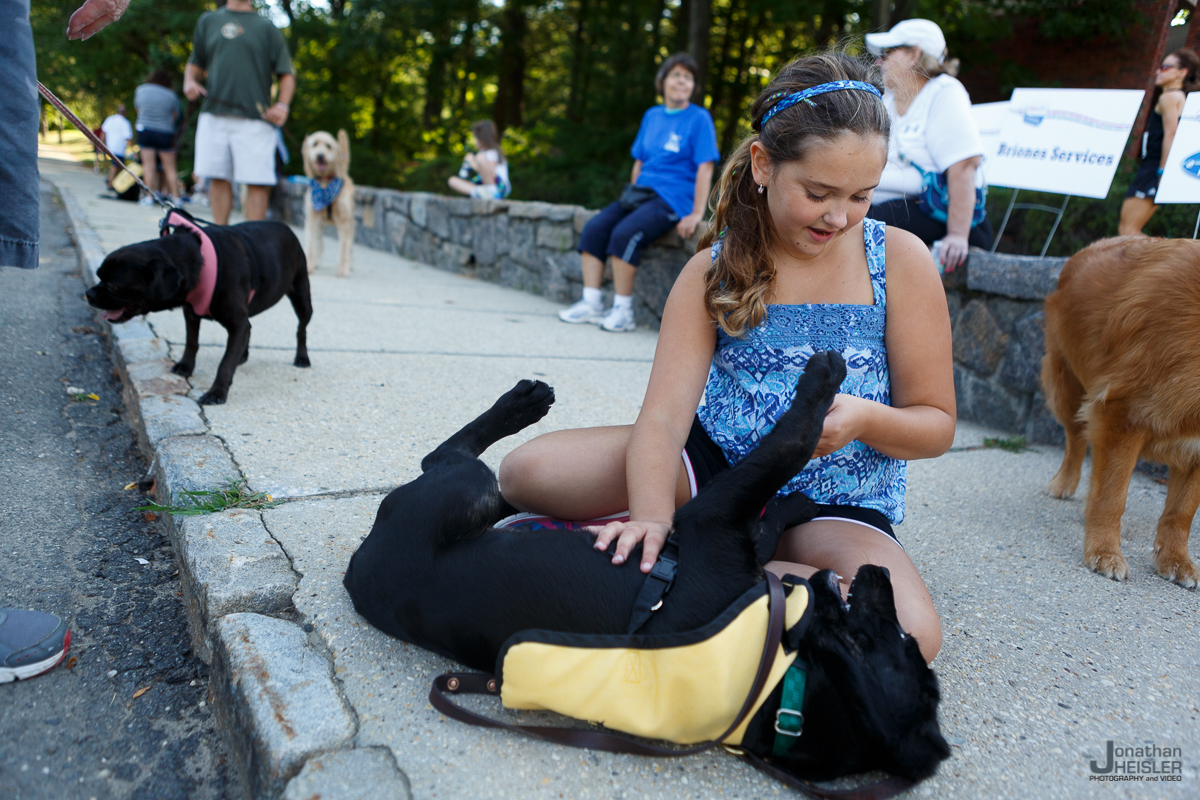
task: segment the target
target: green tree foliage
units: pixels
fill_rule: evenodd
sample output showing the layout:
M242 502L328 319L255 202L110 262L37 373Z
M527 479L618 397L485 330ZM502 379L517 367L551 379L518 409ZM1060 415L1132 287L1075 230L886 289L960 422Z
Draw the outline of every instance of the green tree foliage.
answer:
M757 0L320 0L272 0L267 12L285 29L299 85L284 135L295 154L306 132L346 128L353 143L352 175L362 184L441 191L462 160L472 122L491 117L502 127L517 197L597 206L610 202L630 174L629 150L644 111L658 101L653 78L664 57L681 49L704 50L703 102L713 115L722 152L728 152L748 130L747 108L775 70L789 59L813 48L839 43L853 50L886 6L890 24L907 17L926 16L944 26L952 52L965 57L964 74L988 52L985 43L1011 34L1014 12L1036 17L1046 37L1122 36L1137 20L1131 0ZM62 31L79 0L40 0L32 5L41 79L95 125L121 100L131 107L133 90L154 66L169 70L179 90L196 18L215 6L211 0L134 0L124 18L86 42L67 42ZM288 170L301 172L299 158L293 158Z

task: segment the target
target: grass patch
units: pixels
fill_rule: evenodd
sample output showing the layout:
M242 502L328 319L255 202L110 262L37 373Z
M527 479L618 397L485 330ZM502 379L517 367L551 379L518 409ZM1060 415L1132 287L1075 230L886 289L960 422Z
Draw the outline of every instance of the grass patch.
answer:
M1001 449L1013 453L1019 453L1032 450L1033 449L1027 446L1025 435L1017 435L1012 437L1002 438L983 438L983 446L986 448Z
M170 514L179 516L217 513L234 508L258 510L280 505L283 501L273 499L265 492L251 493L246 490L246 481L242 479L230 479L226 486L218 489L201 491L183 491L179 493L186 499L186 504L177 506L152 503L137 507L133 510Z

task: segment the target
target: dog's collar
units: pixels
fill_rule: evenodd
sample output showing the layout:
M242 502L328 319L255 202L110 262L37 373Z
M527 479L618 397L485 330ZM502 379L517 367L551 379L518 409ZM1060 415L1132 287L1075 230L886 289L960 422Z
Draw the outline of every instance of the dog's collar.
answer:
M772 753L773 757L780 757L786 754L802 734L804 718L802 712L807 674L802 663L797 659L789 667L784 676L780 706L776 712L774 728L776 732Z
M323 185L316 179L310 177L309 181L311 189L311 200L314 211L322 211L331 205L340 193L343 183L343 178L333 178L328 184Z
M183 227L196 234L199 238L202 261L199 278L196 285L186 296L185 300L199 317L208 317L217 279L217 257L212 241L196 223L172 210L167 216L161 235L167 235L171 227Z

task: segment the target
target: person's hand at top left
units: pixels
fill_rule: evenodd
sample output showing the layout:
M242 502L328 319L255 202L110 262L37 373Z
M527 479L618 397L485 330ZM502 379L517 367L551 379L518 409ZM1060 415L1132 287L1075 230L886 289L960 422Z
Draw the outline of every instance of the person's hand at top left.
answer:
M68 39L75 40L89 38L111 23L117 21L125 12L131 0L88 0L81 7L74 12L70 18L67 29Z

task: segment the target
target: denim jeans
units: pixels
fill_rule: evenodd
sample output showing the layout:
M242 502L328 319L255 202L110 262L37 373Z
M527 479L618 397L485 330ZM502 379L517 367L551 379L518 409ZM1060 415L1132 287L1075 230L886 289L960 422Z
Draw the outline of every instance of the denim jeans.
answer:
M0 81L0 161L0 265L32 269L38 267L39 213L39 182L37 162L37 138L39 123L39 109L34 45L30 23L30 0L0 0Z

